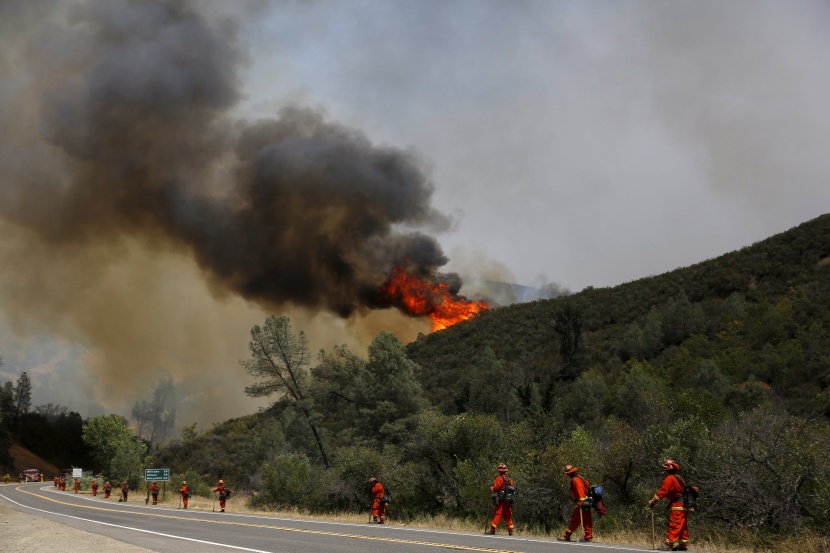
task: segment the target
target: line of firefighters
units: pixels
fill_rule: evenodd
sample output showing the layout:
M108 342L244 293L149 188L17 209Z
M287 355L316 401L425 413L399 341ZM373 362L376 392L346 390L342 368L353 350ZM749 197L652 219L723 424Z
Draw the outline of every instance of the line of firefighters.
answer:
M655 504L662 499L668 499L670 513L666 538L661 550L670 551L687 551L689 543L689 537L687 521L689 508L685 505L686 483L678 473L681 466L676 462L668 458L663 465L666 475L660 487L648 503L648 507L653 510ZM574 502L574 506L568 527L562 535L557 537L558 541L572 541L572 534L581 526L584 533L578 542L593 542L593 523L591 507L595 509L600 517L606 513L606 508L601 499L601 487L591 486L588 480L580 474L577 466L565 465L564 474L570 478L570 491ZM513 535L515 528L513 520L513 505L515 498L515 484L508 474L508 467L502 463L497 468L498 475L490 489L494 506L492 519L488 518L488 524L484 534L494 535L501 521L505 522L509 535ZM372 487L372 518L369 522L385 524L385 505L390 501L382 484L374 477L368 481ZM592 488L600 488L599 497L596 492L592 493Z
M648 507L653 510L656 503L662 499L667 499L670 512L666 537L661 549L667 551L686 551L689 545L688 518L689 508L685 501L687 489L685 482L679 474L680 465L676 462L668 458L663 465L666 475L660 487L648 502ZM592 506L600 517L606 513L606 508L601 499L601 491L599 497L591 491L592 487L587 479L579 473L578 466L566 465L563 473L570 478L570 491L574 502L574 506L568 526L562 535L557 537L557 541L572 541L572 535L581 525L584 535L577 541L590 543L593 539L593 531ZM513 535L515 527L512 516L512 506L515 496L515 486L512 479L508 476L508 467L501 463L497 468L498 476L490 489L494 503L494 514L485 533L494 535L501 520L505 521L509 535Z
M680 465L668 458L663 465L666 475L660 487L647 504L653 510L655 503L664 498L668 500L670 512L666 538L661 550L672 551L686 551L689 544L688 521L688 508L685 503L686 484L679 474ZM570 491L574 502L574 506L568 527L562 535L556 538L560 541L572 541L572 534L581 526L584 533L578 542L593 542L593 523L591 507L595 508L600 518L607 511L603 503L592 498L590 482L579 473L578 466L566 465L563 473L570 478ZM501 521L505 522L509 535L513 535L515 527L511 510L515 499L515 484L508 474L508 467L501 463L497 468L498 475L490 489L494 505L493 517L484 533L494 535ZM388 492L377 478L369 478L373 503L370 522L384 525L386 517L386 506L391 500ZM225 512L226 502L233 491L225 487L224 480L219 480L218 486L212 490L218 494L221 512ZM187 510L191 494L187 482L183 480L179 491L181 499L180 506ZM158 483L154 481L148 488L146 504L152 494L152 504L157 506L159 491ZM130 491L126 482L122 482L120 502L126 502ZM66 483L64 475L54 478L55 487L65 491ZM106 482L103 487L105 498L109 498L112 490L111 482ZM93 479L91 485L92 495L97 496L98 482ZM80 484L79 479L75 478L74 491L78 493Z
M220 512L225 512L226 502L230 497L232 493L231 489L225 487L224 480L220 479L217 487L212 490L217 493L220 506ZM187 509L192 494L185 480L182 480L181 486L178 491L180 495L180 508ZM153 481L147 488L147 496L145 499L145 504L149 504L152 495L152 505L157 505L160 492L160 488L157 481ZM61 491L66 491L66 477L62 475L54 477L54 487ZM127 502L130 490L126 481L121 482L121 495L118 502ZM113 488L108 480L103 486L104 499L110 498ZM97 496L99 486L97 480L93 479L90 484L90 488L93 496ZM79 494L80 486L80 478L74 478L74 492Z

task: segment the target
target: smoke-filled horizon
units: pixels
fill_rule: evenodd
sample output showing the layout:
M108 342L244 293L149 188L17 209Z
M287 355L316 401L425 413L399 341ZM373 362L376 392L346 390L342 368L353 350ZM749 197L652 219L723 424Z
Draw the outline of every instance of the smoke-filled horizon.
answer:
M274 118L247 123L236 121L229 115L241 96L239 71L244 59L233 24L210 21L179 3L115 2L90 3L72 10L69 27L46 27L51 44L38 49L30 61L38 73L16 93L34 88L42 94L14 99L35 104L31 110L43 151L37 158L5 158L2 217L25 228L50 245L80 249L99 244L116 244L127 236L153 242L154 246L185 250L219 286L272 308L288 303L347 316L367 304L395 260L406 259L427 275L448 262L438 242L419 228L445 229L450 221L429 204L434 187L415 153L374 145L362 132L326 120L323 114L309 108L287 107ZM20 138L7 132L4 147L9 154ZM55 170L36 172L45 163Z
M332 122L321 109L286 105L271 117L246 122L232 115L244 93L240 75L248 57L233 20L197 10L198 4L117 0L57 6L26 2L8 3L3 11L3 39L14 46L3 55L0 215L7 257L15 266L3 268L4 310L20 326L45 327L90 345L83 369L92 389L104 385L99 402L122 404L171 372L180 380L199 372L197 352L218 339L207 334L180 341L154 335L153 328L169 328L181 309L193 309L194 303L163 301L171 267L195 263L188 271L190 278L203 279L210 291L198 300L237 297L265 312L302 310L313 315L323 311L345 318L389 305L376 292L395 263L405 261L417 274L442 279L438 269L449 261L431 233L448 229L451 219L430 205L434 188L425 164L414 151L375 144L360 130ZM238 383L238 369L210 366L210 372L228 370ZM233 338L244 347L245 333Z

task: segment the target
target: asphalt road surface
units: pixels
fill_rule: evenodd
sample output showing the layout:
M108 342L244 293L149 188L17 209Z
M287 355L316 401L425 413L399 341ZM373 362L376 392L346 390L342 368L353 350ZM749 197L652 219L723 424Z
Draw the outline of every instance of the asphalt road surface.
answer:
M235 551L271 553L388 553L391 548L396 553L435 553L441 550L500 553L569 553L648 551L644 549L600 544L563 543L549 539L499 535L494 536L399 526L394 524L378 525L333 522L308 519L291 519L263 516L183 510L171 508L146 506L142 503L115 503L90 496L56 491L51 484L36 483L0 487L0 501L13 509L64 524L74 528L162 553L177 553L186 550L209 553Z

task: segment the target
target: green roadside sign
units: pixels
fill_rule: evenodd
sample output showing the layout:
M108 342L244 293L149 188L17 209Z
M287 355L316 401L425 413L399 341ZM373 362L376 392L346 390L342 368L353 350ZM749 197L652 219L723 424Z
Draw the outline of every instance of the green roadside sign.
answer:
M144 477L145 481L169 481L170 477L170 469L166 468L160 469L145 469Z

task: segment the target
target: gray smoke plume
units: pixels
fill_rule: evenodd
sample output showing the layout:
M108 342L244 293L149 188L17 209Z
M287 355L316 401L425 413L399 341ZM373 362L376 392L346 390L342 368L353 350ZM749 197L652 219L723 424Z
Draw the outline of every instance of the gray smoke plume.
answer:
M0 273L0 300L14 327L23 332L48 327L70 341L92 344L83 372L101 403L117 401L126 406L138 387L173 373L186 389L197 378L203 388L192 395L211 399L214 421L220 404L242 399L238 373L217 377L217 365L234 367L244 352L246 332L262 313L291 306L345 317L382 306L374 294L396 260L405 259L422 274L432 274L448 261L431 233L447 228L450 220L429 205L434 186L415 152L373 144L361 131L331 122L321 110L288 106L268 120L240 121L232 112L243 97L239 75L246 62L234 21L212 13L205 4L143 0L108 0L72 3L9 1L0 4L0 99L0 254L5 261ZM192 265L197 267L213 298L223 298L228 307L211 303L194 282ZM217 312L225 308L224 325L244 328L239 336L226 337ZM259 307L256 315L231 299L241 297Z
M34 231L46 241L74 246L135 236L187 249L218 284L251 299L275 306L289 302L348 315L367 302L393 260L405 257L432 271L447 261L435 239L417 232L403 233L397 227L445 226L448 221L429 205L433 188L415 154L398 149L375 146L361 132L327 121L321 113L301 108L285 108L276 119L235 125L228 114L240 97L238 71L243 60L231 22L212 22L178 3L107 1L74 8L68 29L49 28L51 45L36 48L38 77L46 81L34 112L40 137L59 173L48 178L12 161L14 172L4 171L2 216ZM4 139L5 159L13 158Z

